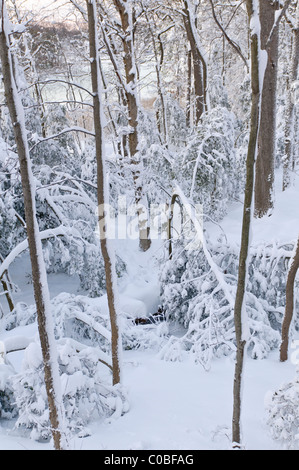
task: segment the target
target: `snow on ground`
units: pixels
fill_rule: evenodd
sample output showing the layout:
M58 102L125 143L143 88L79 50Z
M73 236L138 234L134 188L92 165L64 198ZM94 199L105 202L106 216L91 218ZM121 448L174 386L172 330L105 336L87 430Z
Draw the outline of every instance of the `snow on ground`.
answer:
M254 219L252 226L252 245L257 245L265 242L288 243L296 240L299 233L299 217L298 206L299 180L298 177L294 185L283 192L282 189L282 173L279 169L276 173L274 201L275 199L275 207L271 214L261 219ZM205 225L212 241L225 233L228 244L239 244L241 237L241 230L243 206L241 202L234 202L230 207L229 212L220 223L219 226L209 222Z
M70 445L75 450L223 450L230 449L231 437L232 391L234 364L230 359L216 360L210 371L206 372L199 366L194 364L187 359L183 362L175 363L161 361L151 352L125 351L124 356L124 384L127 389L130 405L130 409L125 415L111 423L95 421L89 425L91 435L85 438L75 438ZM243 412L242 422L246 450L272 450L279 449L279 445L271 439L265 420L264 400L268 393L282 383L293 379L295 371L291 363L282 364L278 362L278 355L273 354L269 359L261 361L248 360L245 369ZM9 430L8 423L0 422L0 450L10 449L19 450L49 450L52 444L41 444L20 436L17 431Z
M123 357L124 365L123 378L131 408L124 416L109 423L98 420L89 424L90 436L83 438L75 437L71 444L73 450L218 450L230 448L231 440L232 396L234 365L232 358L214 360L210 371L206 372L200 365L196 365L186 356L183 361L174 363L160 360L156 350L141 351L124 351ZM280 448L279 444L272 440L265 422L266 417L264 403L269 393L284 383L293 379L296 372L296 364L279 362L278 351L274 351L266 360L255 361L248 358L245 365L242 419L245 449L275 450ZM159 292L156 261L152 254L159 255L159 245L154 243L149 252L142 254L136 248L132 250L131 242L122 241L122 255L128 263L128 271L125 281L120 286L121 305L139 314L154 313L159 303ZM283 194L278 189L276 207L271 217L254 222L254 243L264 240L286 242L296 239L298 232L298 188L294 188ZM51 443L43 444L22 437L18 431L11 428L11 423L1 420L0 425L0 450L47 450L52 448ZM12 279L21 289L14 300L33 303L32 284L28 283L30 266L27 254L16 261L10 270ZM241 226L242 205L236 202L221 224L230 243L239 243ZM80 293L78 279L60 275L49 275L49 285L52 298L61 292ZM0 334L0 339L17 334L33 337L37 332L35 324ZM16 369L20 369L23 356L21 351L9 355L9 359ZM219 237L221 231L216 225L208 224L211 237Z

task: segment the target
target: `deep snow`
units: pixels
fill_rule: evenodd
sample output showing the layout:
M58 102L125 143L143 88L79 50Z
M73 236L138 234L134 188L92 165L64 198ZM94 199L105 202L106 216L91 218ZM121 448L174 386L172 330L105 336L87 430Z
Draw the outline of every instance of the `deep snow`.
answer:
M89 424L90 436L83 438L75 437L71 443L72 448L78 450L184 450L218 450L231 448L232 392L233 383L234 363L232 358L214 360L210 371L206 372L200 365L195 365L187 355L182 362L167 362L159 359L158 351L154 349L145 351L123 351L123 381L128 393L130 408L125 415L111 422L97 420ZM280 364L278 351L273 351L267 359L254 361L248 358L245 365L242 422L245 449L280 450L280 445L270 437L269 429L266 424L265 401L270 392L294 378L297 366L291 362ZM158 267L156 258L162 252L159 242L153 244L149 252L142 254L138 251L137 243L122 241L122 253L129 266L125 284L120 285L120 296L122 307L142 315L154 312L159 303ZM278 174L277 183L276 206L272 216L253 222L254 245L264 241L290 242L298 237L298 187L294 187L283 194L280 189L280 178ZM1 420L0 425L0 450L52 450L52 443L42 444L23 437L18 430L12 429L11 423ZM14 295L15 300L33 304L32 284L28 283L30 268L28 254L15 261L10 270L12 279L20 288L20 292ZM242 205L234 202L229 213L220 224L230 243L239 243L242 215ZM48 276L51 298L62 292L80 293L78 278L57 274ZM29 325L12 331L0 333L0 340L12 335L26 335L32 337L37 332L36 325ZM21 368L23 352L9 354L9 359L17 370ZM221 236L222 230L216 225L209 222L206 226L211 238Z

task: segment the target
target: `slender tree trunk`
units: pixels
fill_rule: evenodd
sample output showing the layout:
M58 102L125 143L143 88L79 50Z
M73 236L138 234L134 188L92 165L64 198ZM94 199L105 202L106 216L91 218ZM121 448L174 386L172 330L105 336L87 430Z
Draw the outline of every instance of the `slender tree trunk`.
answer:
M63 424L62 397L60 389L59 369L51 313L46 271L42 251L42 247L36 215L34 183L27 141L23 109L13 74L11 53L9 43L9 22L6 11L4 0L1 1L0 50L4 84L5 94L14 132L19 160L24 202L28 243L30 254L34 291L37 313L39 333L43 358L45 382L49 406L50 421L55 449L62 450L65 444L62 429Z
M277 80L279 28L276 28L271 40L267 47L267 42L275 21L275 14L279 5L279 1L260 0L261 44L262 49L267 49L268 55L268 61L265 75L264 86L262 94L261 119L259 134L258 147L259 147L256 164L255 185L255 207L254 211L255 217L261 218L265 215L273 208L275 152L276 144L276 102Z
M0 281L2 285L8 304L10 312L12 312L14 309L14 303L11 294L10 295L11 284L8 273L8 271L3 272L5 273L0 274ZM4 260L1 254L0 255L0 258L1 264Z
M187 89L186 118L186 123L189 128L191 125L191 104L192 84L192 54L191 49L188 50L187 61L187 68L188 72L187 79Z
M9 291L8 283L4 276L6 275L4 274L0 279L3 289L5 296L7 300L10 312L12 312L14 309L14 303L10 294L10 289Z
M283 322L282 327L282 340L280 348L280 361L283 362L288 359L289 335L290 326L293 318L294 308L294 287L296 275L299 267L299 237L298 239L296 249L293 257L290 263L290 267L288 273L286 287L286 302L285 313Z
M247 272L247 263L250 245L250 233L252 218L252 210L254 187L254 181L255 165L260 117L261 86L260 79L260 40L258 31L259 13L258 4L257 0L247 0L247 9L250 22L253 25L251 31L251 79L252 97L251 116L250 133L246 165L246 178L241 240L237 288L234 310L234 316L237 348L236 357L234 382L233 397L233 407L232 436L233 446L237 448L241 447L241 405L242 399L241 395L244 358L247 336L246 325L246 305L245 300Z
M283 163L283 191L287 189L291 184L291 173L294 168L294 144L293 140L294 134L294 118L295 98L296 100L295 92L298 100L299 90L293 90L292 87L297 79L298 75L299 55L299 2L297 3L296 18L296 22L295 27L292 32L293 34L292 53L289 74L287 78L286 116L285 121L285 157Z
M143 4L143 2L141 2L142 7L145 13L145 17L149 30L151 38L155 60L155 66L157 81L157 89L161 104L160 109L157 113L158 130L159 130L161 142L165 144L166 148L168 147L168 140L167 111L165 101L164 90L162 82L161 68L163 61L163 46L160 32L159 37L160 52L161 56L159 57L158 51L156 43L155 31L153 29L151 20L147 12L146 8Z
M202 115L208 109L207 85L207 65L202 52L199 46L196 27L196 23L192 9L193 5L189 0L183 0L184 9L183 10L184 16L183 16L185 28L190 46L193 62L194 87L195 99L195 124L198 123Z
M131 2L127 0L113 0L115 6L119 14L121 22L123 35L123 49L124 53L123 58L126 81L125 90L128 112L129 124L131 131L128 136L131 164L134 184L136 209L138 217L139 233L139 246L142 251L147 251L151 245L151 241L149 235L148 218L144 204L142 204L144 197L141 179L141 163L138 150L138 109L139 107L137 95L137 72L134 54L133 31L133 12Z
M45 106L40 85L38 82L38 77L35 60L30 50L27 38L26 31L22 37L24 44L24 48L26 52L26 58L28 61L29 66L33 75L33 79L35 82L34 89L40 115L42 136L44 138L46 138L46 110ZM17 19L20 25L22 24L22 20L18 6L16 0L11 0L15 13Z
M101 80L99 56L99 48L97 34L97 13L95 0L86 0L87 4L89 33L90 53L91 63L91 76L93 93L95 138L96 148L97 170L98 219L99 223L101 249L104 261L105 269L107 294L110 317L111 329L112 366L113 380L113 386L121 381L121 366L120 362L121 350L121 336L118 321L119 321L117 309L117 288L115 267L113 255L109 245L110 240L107 239L107 221L105 211L106 204L108 204L108 199L106 195L105 158L103 127L103 113L101 95Z

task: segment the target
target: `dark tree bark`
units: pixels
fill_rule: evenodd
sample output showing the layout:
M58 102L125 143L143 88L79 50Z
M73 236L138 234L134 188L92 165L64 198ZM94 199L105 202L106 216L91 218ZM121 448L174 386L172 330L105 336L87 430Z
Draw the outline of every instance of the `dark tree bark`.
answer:
M195 124L198 123L202 115L207 109L208 105L207 90L208 85L207 70L207 65L202 53L198 45L196 35L197 34L195 20L193 16L193 12L190 11L191 6L189 0L183 0L183 16L184 24L191 51L193 62L194 91L195 95Z
M244 355L246 344L246 331L244 331L244 317L246 314L246 305L245 301L247 270L247 263L250 245L249 239L252 215L255 164L260 117L260 103L261 99L260 78L260 42L256 26L251 32L251 82L252 96L251 115L250 132L246 164L245 198L244 202L241 241L236 298L235 297L234 316L237 349L236 355L233 396L233 407L232 436L233 446L237 448L241 447L241 425L240 427L242 398L241 396ZM258 13L255 8L257 3L253 0L247 0L247 9L250 23L255 24L259 21Z
M132 129L128 136L129 148L132 171L135 189L135 201L139 223L139 246L142 251L147 251L151 245L151 241L149 235L149 229L147 219L142 201L144 197L141 179L141 172L140 167L141 163L138 154L138 112L137 89L137 73L134 54L133 33L132 29L134 16L131 6L127 0L113 0L115 6L119 14L122 27L123 37L123 48L124 54L123 58L126 81L125 92L127 104L129 124Z
M294 169L295 164L294 157L294 147L293 143L294 129L294 115L295 101L298 100L299 90L292 90L292 86L294 86L298 76L299 54L299 3L297 3L295 26L292 29L293 40L292 45L292 50L289 74L287 78L286 114L285 123L285 157L283 163L283 192L291 185L291 174Z
M8 282L6 278L5 280L5 273L0 279L0 281L2 285L5 296L7 300L10 312L12 312L14 309L14 303L10 294L10 289L9 291Z
M99 224L101 249L104 261L105 269L107 294L110 317L111 332L112 366L113 382L113 386L121 381L121 367L120 363L121 345L121 337L118 323L117 300L117 291L115 266L113 260L113 256L109 249L109 241L107 238L107 223L105 211L105 206L108 202L105 192L106 187L103 124L102 123L103 113L101 97L101 80L99 64L99 49L97 37L97 17L95 0L86 0L87 4L91 66L91 74L93 95L95 139L96 149L97 171L98 220Z
M49 412L55 450L62 450L64 444L61 427L62 423L62 398L58 390L59 369L56 360L54 346L54 329L51 324L51 313L49 303L49 295L46 277L46 270L42 254L42 249L35 209L35 193L33 187L33 178L25 128L22 104L18 94L13 72L12 61L9 42L8 18L5 7L4 0L1 0L0 51L3 75L5 94L13 127L19 161L22 186L23 192L28 243L31 262L33 283L37 314L39 334L43 358L45 382L49 407Z
M293 318L294 310L294 287L296 275L299 267L299 239L298 237L297 245L294 256L291 261L288 273L286 287L286 302L285 313L283 322L282 327L282 340L280 348L280 361L283 362L288 359L289 335L290 326Z
M261 48L268 51L268 61L266 69L262 94L261 121L260 126L258 144L258 152L256 164L255 181L255 206L254 211L255 217L261 218L269 212L273 207L274 176L275 156L276 128L276 104L278 57L279 29L277 26L271 37L270 43L268 40L275 22L275 15L276 11L279 7L280 1L260 0L261 42Z
M192 54L191 50L188 50L187 61L187 68L188 72L187 77L187 89L186 118L186 123L189 128L191 124L191 103L192 83Z

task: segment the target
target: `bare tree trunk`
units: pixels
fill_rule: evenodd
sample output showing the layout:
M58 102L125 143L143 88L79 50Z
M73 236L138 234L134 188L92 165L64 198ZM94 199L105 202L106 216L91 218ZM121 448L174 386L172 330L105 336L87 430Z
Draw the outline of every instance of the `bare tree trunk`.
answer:
M187 68L188 72L187 79L187 89L186 118L186 123L189 128L191 125L191 104L192 84L192 54L191 49L188 50L187 61Z
M37 220L36 219L34 183L27 141L23 109L13 74L12 63L9 41L9 22L6 11L4 0L1 0L0 50L6 99L13 127L19 160L22 185L24 200L27 234L32 270L33 284L37 313L39 333L43 358L45 382L49 406L50 421L55 449L62 450L64 445L62 427L63 423L62 402L62 397L60 389L59 371L51 313L46 271L43 258L42 247Z
M287 189L291 184L291 173L294 168L294 145L293 141L294 133L294 118L295 96L294 97L295 90L291 90L298 76L299 54L299 1L297 4L295 28L293 30L293 39L291 61L289 74L287 78L287 90L286 107L285 130L285 157L283 163L283 191ZM298 90L295 91L298 95Z
M267 45L268 39L275 21L275 14L280 2L276 1L272 2L263 0L260 0L261 42L262 49L267 49L268 55L268 62L266 70L263 90L262 95L261 120L259 134L258 147L259 147L256 164L255 183L255 207L254 211L255 217L260 218L267 214L273 206L274 176L276 132L276 101L277 81L279 28L276 28L269 44Z
M40 85L38 82L38 77L35 60L30 50L27 38L26 31L23 35L22 39L24 43L24 47L26 52L26 58L28 61L29 66L33 75L33 78L35 82L34 89L38 106L38 109L40 114L42 137L46 139L46 110L45 106ZM22 25L22 20L18 6L16 0L11 0L15 13L18 23Z
M120 363L121 347L121 337L118 323L117 300L117 290L115 266L112 253L109 246L109 241L107 238L107 221L105 211L105 206L108 202L106 195L105 158L103 128L103 113L101 97L101 80L99 56L99 48L97 36L97 13L95 0L86 0L87 4L89 32L90 53L91 63L91 72L92 86L94 97L93 101L94 107L94 120L96 149L97 169L98 220L99 224L101 249L104 261L105 269L107 294L110 317L111 329L112 368L113 378L113 386L121 381L121 367Z
M286 289L286 302L285 313L283 322L282 327L282 340L280 348L280 361L283 362L288 359L289 333L291 323L293 318L294 308L294 287L296 275L299 267L299 239L298 237L297 245L294 256L291 260L287 278Z
M14 309L14 303L12 298L10 294L11 283L9 278L8 271L3 272L5 273L0 274L0 281L2 285L8 304L10 312L12 312ZM0 253L0 258L1 264L4 260L1 254Z
M4 276L6 275L4 274L0 279L0 281L2 285L5 296L7 300L10 312L12 312L14 309L14 303L10 294L10 289L9 291L8 283Z
M196 27L196 23L193 10L191 11L193 4L190 4L190 0L183 0L184 9L183 10L184 16L183 16L185 28L190 45L193 62L194 81L195 103L195 123L198 123L203 113L207 111L208 105L207 89L208 85L207 80L207 65L202 52L199 46Z
M249 238L252 219L252 210L254 186L254 175L260 117L261 86L260 79L260 41L257 24L259 21L258 0L247 0L247 8L250 24L255 25L251 31L251 79L252 99L250 133L246 165L246 178L241 241L237 288L234 310L234 316L237 348L236 357L234 382L233 397L233 407L232 436L233 446L237 448L241 447L241 397L244 356L246 341L245 321L246 319L246 305L245 300L247 272L247 263L250 244Z
M165 144L166 148L168 147L168 131L167 116L167 112L164 93L164 88L162 82L161 71L161 67L163 63L163 44L161 38L162 31L158 36L159 43L160 49L160 58L157 50L155 32L152 27L151 20L147 12L146 8L141 1L142 8L144 9L145 15L151 38L155 60L155 66L157 81L157 89L161 104L160 109L157 113L158 129L161 137L160 138L161 142ZM160 126L162 122L162 127Z
M148 218L142 201L144 197L141 179L141 163L138 154L138 111L136 65L135 63L133 37L133 12L129 0L113 0L115 6L119 14L121 22L123 34L123 46L124 54L123 58L126 80L125 90L128 112L129 124L131 128L128 138L130 155L135 191L135 202L137 210L139 225L139 246L142 251L146 251L151 247L151 242L149 235Z

